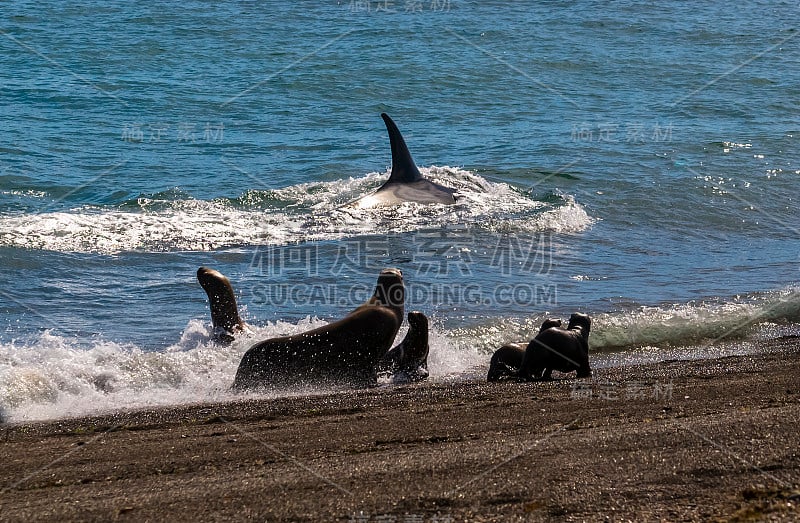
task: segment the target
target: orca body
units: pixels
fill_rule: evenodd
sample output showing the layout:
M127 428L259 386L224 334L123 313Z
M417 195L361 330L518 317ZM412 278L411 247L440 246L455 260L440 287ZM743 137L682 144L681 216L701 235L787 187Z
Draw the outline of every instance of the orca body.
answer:
M383 206L397 205L406 202L414 202L424 204L441 204L450 205L456 203L454 194L457 190L431 182L423 178L417 167L397 126L387 114L381 113L389 135L392 155L392 167L389 180L374 193L363 197L348 205L353 207L362 209Z

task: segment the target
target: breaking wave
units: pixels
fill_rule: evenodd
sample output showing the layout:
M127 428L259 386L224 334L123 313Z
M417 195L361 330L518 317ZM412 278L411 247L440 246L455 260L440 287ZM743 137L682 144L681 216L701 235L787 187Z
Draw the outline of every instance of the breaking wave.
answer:
M436 225L462 224L491 231L532 232L542 231L567 232L582 231L594 221L572 196L557 194L543 202L507 184L490 182L475 174L454 167L431 167L421 170L428 179L457 189L459 197L456 206L407 204L392 207L363 210L344 207L347 203L377 188L385 179L385 174L371 173L362 178L300 184L272 191L249 191L234 199L198 200L179 190L144 196L112 206L87 205L73 209L45 212L14 212L0 216L0 246L57 251L111 254L123 252L207 251L247 245L282 245L306 241L329 240L385 232L406 232ZM25 192L26 198L34 197L44 199L44 195Z
M153 351L99 339L87 344L86 340L58 336L47 331L26 342L13 341L0 347L0 408L9 422L70 417L133 408L230 400L236 398L229 390L241 356L255 340L287 335L324 325L325 321L315 318L306 318L295 323L277 322L258 327L229 346L222 346L212 342L211 326L200 320L191 320L176 343L162 350ZM800 289L792 287L778 291L715 301L645 307L631 307L624 311L594 314L590 346L593 368L678 359L700 359L758 352L761 340L800 334ZM490 325L451 329L444 328L437 318L431 318L429 369L432 381L444 382L483 379L492 351L506 342L530 339L543 320L543 316L521 319L493 319ZM333 392L337 389L308 387L271 392L266 397ZM396 343L404 337L405 326L398 334Z

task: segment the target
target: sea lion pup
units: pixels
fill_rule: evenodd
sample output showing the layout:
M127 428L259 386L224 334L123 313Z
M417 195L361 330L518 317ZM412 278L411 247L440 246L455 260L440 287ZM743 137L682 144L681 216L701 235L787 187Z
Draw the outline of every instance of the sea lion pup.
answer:
M233 340L235 335L246 330L246 325L240 318L234 292L228 278L216 270L204 267L200 267L197 272L197 278L200 284L207 294L209 299L214 333L214 338L218 341L229 343Z
M490 366L487 377L487 381L492 382L506 381L518 378L528 342L521 342L517 343L509 343L504 345L495 351L490 361ZM540 328L539 333L551 328L559 328L562 324L561 319L546 319Z
M551 371L569 372L577 371L577 378L591 377L588 352L588 340L591 324L591 319L587 314L573 313L566 329L556 327L543 330L527 346L519 373L520 378L526 380L551 379Z
M233 385L234 390L240 391L274 385L286 385L310 383L341 384L358 387L373 386L376 382L376 365L391 347L403 320L405 292L401 271L397 269L384 269L379 275L374 294L369 300L340 320L300 334L266 340L251 347L242 357Z
M378 374L391 374L395 383L405 383L422 381L428 378L429 374L427 366L427 359L429 352L428 325L428 318L421 312L413 311L408 313L409 328L403 341L385 354L378 363L377 370Z

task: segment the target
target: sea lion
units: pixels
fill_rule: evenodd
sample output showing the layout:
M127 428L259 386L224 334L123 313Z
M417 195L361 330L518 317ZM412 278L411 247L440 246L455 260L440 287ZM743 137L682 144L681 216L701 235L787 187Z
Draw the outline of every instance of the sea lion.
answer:
M540 332L527 346L518 376L523 380L551 379L551 371L556 370L562 372L568 372L577 371L577 378L591 377L588 352L588 340L591 324L591 319L587 314L573 313L570 318L566 329L551 327Z
M487 381L492 382L505 381L518 378L520 369L524 358L525 352L529 342L513 342L504 345L495 351L490 361L490 365L487 377ZM551 328L559 328L562 324L561 319L546 319L540 328L539 333Z
M427 359L429 352L428 329L428 318L421 312L413 311L408 313L409 329L403 341L385 354L378 363L377 370L378 374L387 374L391 375L395 383L403 383L423 381L429 376L427 365Z
M274 385L286 385L304 383L346 384L359 387L370 386L376 383L376 365L390 348L402 323L404 311L405 290L401 271L397 269L384 269L379 275L374 294L368 301L351 312L343 319L300 334L266 340L252 346L242 357L233 385L234 390L240 391Z
M208 295L210 306L215 340L228 343L233 341L235 335L246 330L246 325L240 318L234 292L228 278L216 270L204 267L200 267L197 272L197 280Z

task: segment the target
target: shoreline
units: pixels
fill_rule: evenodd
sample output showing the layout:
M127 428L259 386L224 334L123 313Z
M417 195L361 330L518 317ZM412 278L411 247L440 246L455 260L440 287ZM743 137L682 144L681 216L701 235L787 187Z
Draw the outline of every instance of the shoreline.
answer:
M333 394L153 408L90 417L1 425L0 507L4 520L168 520L367 521L536 521L657 520L794 521L800 516L800 338L783 338L761 343L764 353L596 369L591 381L564 379L546 383L492 384L482 382L426 383Z

